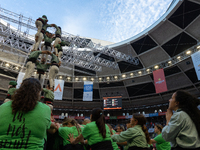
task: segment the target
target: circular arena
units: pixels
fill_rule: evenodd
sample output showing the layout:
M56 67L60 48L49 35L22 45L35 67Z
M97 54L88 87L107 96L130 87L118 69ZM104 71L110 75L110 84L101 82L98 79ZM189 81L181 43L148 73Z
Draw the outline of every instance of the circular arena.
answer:
M133 113L145 114L149 126L157 122L163 124L167 123L165 115L169 106L169 100L174 92L178 90L184 90L197 97L200 97L200 83L198 77L198 69L199 65L194 63L193 56L199 52L200 48L200 33L199 29L200 23L200 0L173 0L166 12L152 25L140 33L126 40L116 43L112 43L74 35L70 33L63 31L60 37L55 34L57 25L52 25L48 32L66 43L62 47L62 56L59 57L59 71L53 79L55 83L52 87L56 98L53 100L53 117L58 121L62 121L65 117L69 117L82 120L90 117L90 113L93 108L100 108L103 110L105 117L107 123L116 124L123 124L132 117ZM27 61L33 50L38 51L43 50L40 46L34 50L33 45L37 43L34 35L29 34L29 30L35 34L38 30L34 22L37 21L0 7L0 103L3 104L7 95L9 82L12 80L16 81L20 86L27 69ZM49 68L43 73L39 73L36 67L30 77L41 79L39 80L43 88L47 88L48 84L51 84L51 69ZM117 99L117 105L120 107L108 107L107 99ZM155 74L159 71L164 72L163 76L157 78ZM46 63L50 63L53 57L46 55ZM38 62L42 60L43 56L37 58ZM167 84L156 87L163 82ZM87 95L88 90L92 95ZM87 84L93 85L88 87ZM43 97L44 91L41 95Z

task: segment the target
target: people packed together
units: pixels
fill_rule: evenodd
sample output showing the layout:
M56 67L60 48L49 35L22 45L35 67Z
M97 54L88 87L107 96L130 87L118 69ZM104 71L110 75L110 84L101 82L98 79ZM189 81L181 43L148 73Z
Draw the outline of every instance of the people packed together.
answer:
M200 111L197 107L200 103L199 99L184 91L177 91L174 93L169 101L169 107L166 114L166 124L164 127L159 124L155 124L154 129L156 136L151 138L146 125L146 119L143 114L134 113L131 119L126 123L126 127L119 125L115 127L106 123L104 112L101 108L94 108L91 112L90 119L86 119L82 122L78 121L73 118L65 117L62 123L56 122L52 115L53 106L40 100L42 91L46 92L46 101L53 99L52 93L48 93L48 89L43 89L38 79L32 78L25 78L18 90L16 87L17 82L11 81L9 84L9 88L6 100L0 107L0 150L13 149L54 150L148 150L152 149L163 150L200 150ZM155 143L155 148L152 147ZM50 86L46 88L51 88Z

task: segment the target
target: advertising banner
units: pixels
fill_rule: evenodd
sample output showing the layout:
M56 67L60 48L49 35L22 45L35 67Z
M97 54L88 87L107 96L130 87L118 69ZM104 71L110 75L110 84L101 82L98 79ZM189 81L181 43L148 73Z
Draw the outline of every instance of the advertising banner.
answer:
M54 95L54 99L57 100L62 100L64 87L64 80L61 80L55 79Z
M193 63L196 73L198 80L200 80L200 51L199 51L197 52L196 52L193 54L191 56Z
M165 78L164 71L163 69L159 69L155 71L153 71L154 81L154 83L156 91L156 93L159 93L167 91L167 87Z
M84 88L83 97L83 101L92 101L93 99L93 82L89 81L84 81Z

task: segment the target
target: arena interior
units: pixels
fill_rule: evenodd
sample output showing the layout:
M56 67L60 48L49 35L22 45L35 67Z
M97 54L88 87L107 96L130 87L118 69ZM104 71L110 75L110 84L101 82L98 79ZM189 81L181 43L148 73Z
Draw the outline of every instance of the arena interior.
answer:
M56 79L64 80L64 88L62 100L55 100L53 104L53 112L55 120L62 120L66 116L73 117L76 119L82 119L89 118L90 112L93 108L99 107L103 109L103 97L122 96L122 109L118 110L103 110L106 117L106 122L114 124L124 124L127 119L130 119L133 113L141 113L146 116L149 124L153 124L157 122L164 124L166 123L165 114L169 104L169 99L176 90L181 89L185 90L198 97L200 96L200 83L197 77L192 60L191 55L200 50L200 34L199 30L200 24L200 0L173 0L173 1L163 16L148 28L139 34L127 40L117 43L109 43L105 41L98 41L94 39L79 37L63 31L62 36L63 40L70 42L70 46L64 50L64 54L62 58L62 64ZM0 12L0 39L1 43L0 48L0 102L2 105L7 94L8 85L11 80L17 80L19 72L25 72L26 68L24 65L30 49L34 42L34 36L29 34L30 29L36 33L37 30L34 24L35 20L30 20L25 17L5 9L1 7ZM153 71L161 68L165 69L164 70L168 90L166 92L156 93L154 84ZM83 101L83 93L84 81L93 81L93 101ZM43 88L48 83L48 73L47 71Z

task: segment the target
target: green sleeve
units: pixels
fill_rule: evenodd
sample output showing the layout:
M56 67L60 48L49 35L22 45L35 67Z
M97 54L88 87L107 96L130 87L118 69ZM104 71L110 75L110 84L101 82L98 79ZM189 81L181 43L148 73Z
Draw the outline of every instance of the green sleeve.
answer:
M158 143L162 143L166 141L162 138L162 134L159 135L154 138L154 140Z
M82 134L85 139L89 139L88 138L91 133L90 132L90 128L87 124L83 129Z
M57 29L56 30L60 29L58 28L57 25L53 26Z
M47 93L48 91L49 93L48 89L44 88L43 87L43 92Z
M119 134L112 135L111 138L112 138L114 142L123 142L127 141L135 136L137 136L137 132L138 131L134 130L134 128L130 128L127 130L122 132L118 135Z
M173 114L168 125L165 126L162 131L162 138L166 141L170 141L174 140L177 136L181 129L182 124L184 124L183 122L184 120L179 113L174 113L176 114Z

